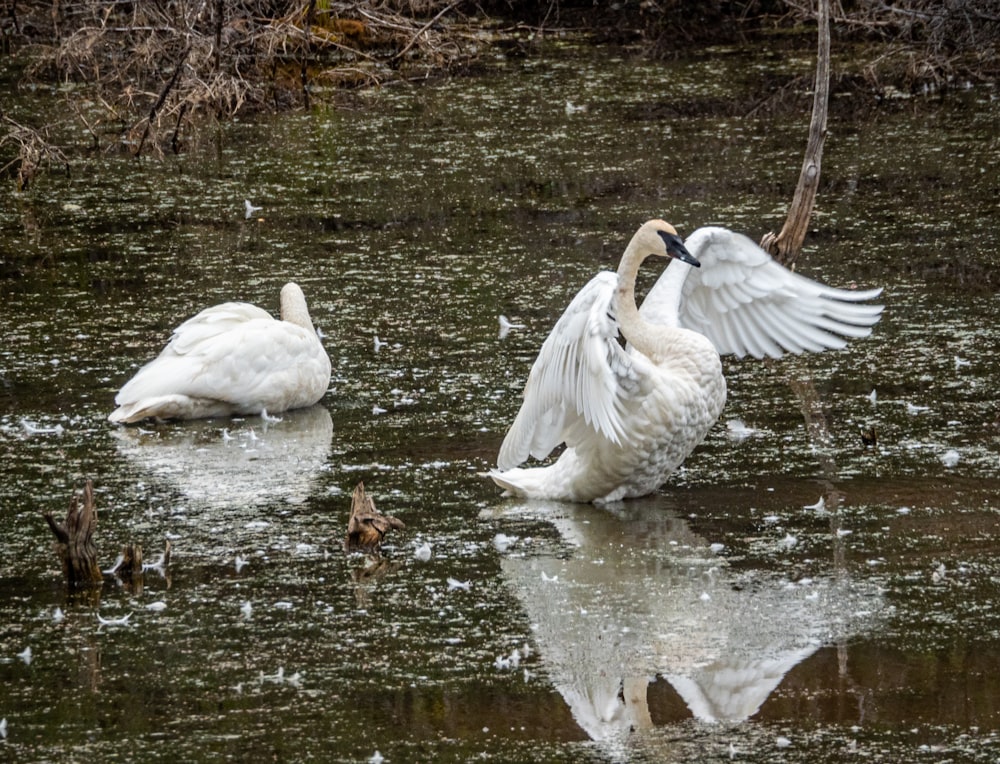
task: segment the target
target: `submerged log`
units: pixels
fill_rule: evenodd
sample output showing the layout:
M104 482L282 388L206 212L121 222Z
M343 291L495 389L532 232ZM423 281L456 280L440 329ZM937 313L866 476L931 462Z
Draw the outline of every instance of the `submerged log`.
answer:
M391 516L382 515L376 508L373 500L365 490L363 482L359 482L353 493L347 535L344 544L345 552L359 551L369 553L377 553L386 534L392 529L404 529L406 524Z
M43 512L43 516L56 537L55 550L62 563L67 582L71 588L75 587L98 586L103 583L103 576L97 561L97 547L92 538L97 526L97 512L93 494L92 481L88 480L80 496L74 491L66 519L63 523L58 523L50 512Z

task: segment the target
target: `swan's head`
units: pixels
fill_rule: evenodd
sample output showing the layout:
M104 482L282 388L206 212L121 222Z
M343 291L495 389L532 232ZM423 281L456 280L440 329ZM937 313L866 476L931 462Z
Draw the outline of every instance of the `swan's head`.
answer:
M686 248L683 242L672 225L662 220L656 219L647 222L641 227L638 233L642 238L641 244L650 254L680 260L694 267L700 267L700 263Z

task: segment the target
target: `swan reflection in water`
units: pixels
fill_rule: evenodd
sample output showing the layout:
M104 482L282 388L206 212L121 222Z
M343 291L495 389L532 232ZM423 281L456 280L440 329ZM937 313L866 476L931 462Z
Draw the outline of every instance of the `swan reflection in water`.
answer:
M877 587L842 574L794 582L762 570L737 572L706 541L693 533L686 522L663 508L663 497L632 502L617 509L543 502L510 502L492 513L491 517L541 519L558 528L562 548L538 551L539 542L512 545L501 559L502 574L528 614L542 664L583 730L595 741L622 742L629 732L652 727L647 697L648 686L658 675L670 683L695 718L707 722L744 720L755 714L789 670L828 643L872 629L884 608Z
M333 428L330 413L321 404L282 413L280 417L204 420L163 424L152 429L120 428L113 431L120 453L158 479L175 487L191 501L213 507L236 507L259 506L280 501L292 504L303 503L310 494L314 480L327 461L331 447Z

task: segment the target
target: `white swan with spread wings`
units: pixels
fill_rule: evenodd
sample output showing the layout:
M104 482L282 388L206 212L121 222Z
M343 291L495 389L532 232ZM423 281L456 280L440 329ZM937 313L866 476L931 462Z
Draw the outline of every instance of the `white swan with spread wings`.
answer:
M281 289L281 320L274 319L268 312L247 303L230 302L205 309L179 326L160 355L140 369L115 397L117 408L108 416L111 422L134 423L146 419L186 419L281 412L314 404L327 392L332 365L312 324L304 294L298 285L290 282Z
M747 237L720 227L701 227L683 243L672 226L661 220L650 220L638 229L623 255L617 272L600 272L574 298L542 346L525 385L523 405L503 441L492 480L512 494L526 498L606 502L645 495L657 489L705 437L723 409L727 393L719 354L761 357L845 347L848 339L868 336L880 317L882 305L865 304L882 290L844 290L826 286L786 270ZM639 266L649 255L673 258L638 310L634 290ZM542 467L519 467L530 457L543 460L561 442L567 446L556 462ZM629 343L623 348L619 334Z

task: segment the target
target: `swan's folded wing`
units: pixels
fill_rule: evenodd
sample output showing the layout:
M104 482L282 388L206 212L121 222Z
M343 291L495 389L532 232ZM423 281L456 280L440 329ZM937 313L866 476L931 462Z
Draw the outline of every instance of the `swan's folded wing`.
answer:
M883 306L875 304L861 304L880 296L882 289L862 290L837 289L803 277L781 266L749 238L721 227L706 227L696 230L685 242L685 246L703 264L700 269L677 270L685 265L673 262L645 299L641 311L646 320L681 326L702 333L710 339L721 354L780 357L787 352L796 353L844 347L848 339L868 336L880 318Z
M620 442L624 436L621 395L633 387L633 361L619 344L613 303L617 277L615 273L608 271L598 274L577 294L546 339L530 372L524 391L524 402L501 447L497 463L501 470L512 469L530 457L544 458L560 443L566 440L566 432L583 421L588 427L614 442Z
M179 356L194 351L213 338L226 333L255 320L277 322L268 312L251 304L239 302L230 302L207 308L183 323L174 330L168 348Z
M173 339L158 357L142 368L119 392L115 403L121 405L165 395L180 395L192 398L217 400L238 404L259 399L276 386L295 387L329 362L315 338L307 329L273 319L262 310L263 317L231 323L222 330L203 323L179 327Z

